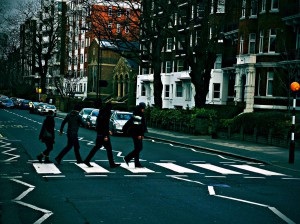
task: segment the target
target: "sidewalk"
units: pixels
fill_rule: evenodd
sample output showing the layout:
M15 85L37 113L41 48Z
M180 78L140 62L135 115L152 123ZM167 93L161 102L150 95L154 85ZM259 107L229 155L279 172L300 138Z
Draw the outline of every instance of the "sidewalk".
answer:
M268 145L254 143L246 141L242 141L223 139L212 139L211 136L198 136L185 134L169 131L148 128L149 133L146 133L146 137L151 139L158 140L188 147L200 150L202 150L222 155L250 161L254 162L258 162L266 164L271 164L280 167L284 169L288 169L293 171L300 172L300 156L299 149L296 148L295 151L294 163L292 164L289 163L289 148L284 148Z
M197 150L201 150L221 155L228 156L253 162L257 162L267 164L271 164L280 167L284 169L288 169L293 171L300 172L300 154L299 149L296 148L295 151L294 163L290 164L289 162L289 148L285 148L268 145L260 144L244 141L240 141L224 139L212 139L211 136L198 136L169 131L151 128L148 128L149 133L146 133L145 137L153 140L160 141L169 142L170 144L174 144L192 148ZM57 112L57 116L64 118L67 113Z

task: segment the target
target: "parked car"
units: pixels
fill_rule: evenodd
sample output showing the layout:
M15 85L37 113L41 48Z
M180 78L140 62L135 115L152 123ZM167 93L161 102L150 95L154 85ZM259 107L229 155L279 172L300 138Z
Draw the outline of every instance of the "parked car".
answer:
M96 123L97 117L99 113L99 109L94 109L94 111L93 109L89 115L88 115L86 119L87 127L88 128L94 128L96 127Z
M87 117L95 108L82 108L82 109L79 113L79 114L82 118L85 122Z
M42 103L38 102L32 102L29 106L29 112L32 113L38 113L38 106Z
M57 110L56 106L49 104L43 103L39 105L38 104L38 109L37 109L39 114L44 115L48 114L49 111L53 111L53 115L56 116Z
M11 109L15 107L15 106L12 100L8 98L4 98L0 99L0 107L2 108L6 108Z
M20 104L20 109L29 110L30 109L29 106L32 102L31 100L22 100Z
M133 115L131 112L119 111L114 111L112 115L111 114L110 123L110 129L112 132L112 134L123 133L122 130L122 129L124 125Z

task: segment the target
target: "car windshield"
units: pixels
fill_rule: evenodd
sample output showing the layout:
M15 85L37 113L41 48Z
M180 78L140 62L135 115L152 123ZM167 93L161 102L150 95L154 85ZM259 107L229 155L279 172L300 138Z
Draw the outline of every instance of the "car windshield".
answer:
M83 111L83 114L90 114L91 113L93 109L87 109Z
M129 120L130 119L132 115L130 114L117 114L116 117L118 120Z
M100 111L96 110L92 112L92 116L98 116L99 112Z
M53 105L46 105L46 108L51 109L55 109L55 106Z

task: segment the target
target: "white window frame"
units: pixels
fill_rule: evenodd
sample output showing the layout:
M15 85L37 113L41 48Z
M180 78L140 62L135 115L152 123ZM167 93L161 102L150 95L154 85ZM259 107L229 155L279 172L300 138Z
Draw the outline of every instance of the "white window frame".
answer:
M251 54L255 54L256 40L256 33L250 33L249 36L249 40L248 53Z
M170 96L170 85L169 84L165 84L164 87L165 87L164 90L164 94L165 98L169 98Z
M177 97L183 97L183 85L182 81L178 81L177 83L176 81L176 94L175 92L176 96Z
M274 29L270 29L269 32L269 36L268 51L270 53L275 53L276 51L276 49L271 49L271 44L273 45L272 43L275 42L274 44L275 45L274 48L276 48L276 38L277 40L276 35L276 30Z
M167 38L166 49L166 51L172 51L173 47L173 38Z
M271 0L271 11L278 11L279 9L279 0Z
M244 42L243 35L240 36L239 50L239 54L243 54L244 48Z
M177 62L177 72L179 72L183 71L184 67L184 63L183 59L178 59Z
M108 16L110 16L111 18L112 14L112 7L111 5L108 9Z
M267 75L267 85L266 92L266 96L273 96L273 84L274 76L274 72L268 72Z
M250 17L257 17L258 7L258 1L256 0L251 0L251 12L249 13L251 13Z
M241 18L245 18L246 10L246 0L242 0L242 5Z
M213 93L212 98L215 99L220 99L221 97L221 83L213 83L213 91L212 95ZM217 87L219 88L216 88Z
M260 32L259 47L259 53L263 53L264 45L263 46L264 42L264 32L262 29Z
M172 71L172 62L170 61L166 61L165 64L166 65L165 69L165 73L171 73Z
M266 12L266 0L261 0L261 12Z

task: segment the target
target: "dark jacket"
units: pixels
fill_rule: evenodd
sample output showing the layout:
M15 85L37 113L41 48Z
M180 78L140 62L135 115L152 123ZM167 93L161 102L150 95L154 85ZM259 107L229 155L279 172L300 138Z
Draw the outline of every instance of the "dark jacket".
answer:
M131 136L135 137L138 136L144 136L145 132L147 132L147 127L144 115L139 106L138 105L135 109L134 108L132 120L133 118L133 124L130 131Z
M96 130L98 135L109 136L109 125L111 113L111 107L110 105L106 105L105 107L99 110L99 113L96 122Z
M78 130L80 125L85 126L85 125L84 121L83 121L81 116L80 116L78 111L74 110L73 110L66 116L62 123L60 128L60 132L63 132L64 127L67 122L68 124L67 134L73 134L73 135L78 133Z
M47 115L44 121L39 135L39 139L43 141L43 142L48 141L52 141L54 144L55 134L55 130L54 132L55 124L54 117L50 115ZM45 134L46 131L52 135L51 137L47 137Z

